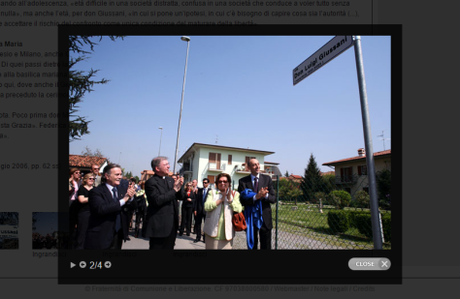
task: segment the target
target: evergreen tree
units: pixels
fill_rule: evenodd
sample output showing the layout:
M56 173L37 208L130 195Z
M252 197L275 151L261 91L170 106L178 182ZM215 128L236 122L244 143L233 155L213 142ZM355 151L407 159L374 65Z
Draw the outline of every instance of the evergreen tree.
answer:
M311 153L307 167L305 170L301 187L306 201L314 201L314 193L322 191L322 179L320 169L319 169L315 160L315 157Z
M98 70L81 71L74 68L76 64L87 59L86 55L92 53L84 49L85 45L89 47L91 51L94 51L94 46L98 45L94 40L95 36L77 36L71 35L69 38L69 52L74 53L75 57L69 57L69 142L80 139L84 134L89 134L88 125L91 122L84 117L77 115L78 109L78 105L86 93L93 91L92 87L96 84L104 84L108 82L106 79L96 80L91 79L97 74ZM109 36L109 37L113 41L121 36ZM102 41L102 36L98 38Z

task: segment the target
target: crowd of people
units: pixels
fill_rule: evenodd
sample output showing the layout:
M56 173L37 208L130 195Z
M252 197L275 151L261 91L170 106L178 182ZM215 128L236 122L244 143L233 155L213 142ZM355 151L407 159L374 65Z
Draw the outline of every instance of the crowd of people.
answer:
M251 174L239 180L238 190L231 190L231 176L225 172L217 175L215 188L211 188L208 178L202 179L203 187L199 189L197 179L184 184L184 178L177 174L170 176L170 166L167 157L156 157L150 162L154 175L146 181L137 182L133 177L129 179L122 176L121 166L117 164L108 164L99 176L99 165L92 165L91 172L82 176L78 168L71 168L69 178L70 249L121 249L123 242L129 241L129 230L133 228L135 238L141 237L149 239L150 250L165 249L174 249L176 237L185 234L189 237L192 232L192 223L196 237L194 242L205 242L205 249L232 249L235 230L232 220L234 214L243 212L249 224L246 232L249 249L257 249L260 240L260 249L271 249L271 234L272 224L270 203L275 203L275 194L270 176L261 175L259 162L255 159L251 159L248 164Z

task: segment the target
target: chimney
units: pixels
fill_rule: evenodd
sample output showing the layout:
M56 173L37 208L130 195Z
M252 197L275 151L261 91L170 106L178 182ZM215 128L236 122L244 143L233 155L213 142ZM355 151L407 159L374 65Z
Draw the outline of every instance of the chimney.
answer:
M359 150L358 148L358 154L360 157L364 157L365 155L365 149L364 148L360 148Z

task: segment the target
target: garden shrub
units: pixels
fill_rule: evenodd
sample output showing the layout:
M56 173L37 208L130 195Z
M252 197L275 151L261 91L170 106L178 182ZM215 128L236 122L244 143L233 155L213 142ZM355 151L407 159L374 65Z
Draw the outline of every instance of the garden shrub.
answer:
M373 238L372 226L371 213L354 213L354 215L350 217L351 221L351 225L357 228L359 232L369 238ZM391 242L391 213L386 213L381 215L382 222L382 226L385 242Z
M344 211L330 210L327 217L328 224L331 229L334 233L342 233L346 232L349 228L349 222L348 215L349 214Z
M367 237L372 239L373 235L372 231L372 227L371 214L369 213L356 213L354 216L354 225L359 231L359 232Z
M329 193L329 202L335 205L337 208L342 209L349 206L351 199L351 194L343 190L334 190Z
M357 207L362 208L369 208L370 206L370 198L369 194L365 191L363 190L359 190L355 195L355 200L357 204L356 208Z

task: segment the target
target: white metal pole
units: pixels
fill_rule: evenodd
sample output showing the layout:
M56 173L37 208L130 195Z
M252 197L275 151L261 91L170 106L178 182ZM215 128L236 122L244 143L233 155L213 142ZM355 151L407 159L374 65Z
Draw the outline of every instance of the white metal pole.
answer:
M382 235L379 217L378 201L376 183L374 157L371 134L371 130L368 106L366 86L363 63L362 56L361 41L360 36L354 36L354 45L359 88L363 125L365 144L369 186L371 218L374 244L374 249L382 249Z
M180 136L181 120L183 105L185 88L186 78L187 67L189 50L189 46L190 38L185 36L181 38L182 40L187 42L187 48L185 66L184 72L183 83L181 99L180 112L179 117L177 134L176 145L174 162L173 169L173 173L176 173L176 168L178 152L179 142Z

